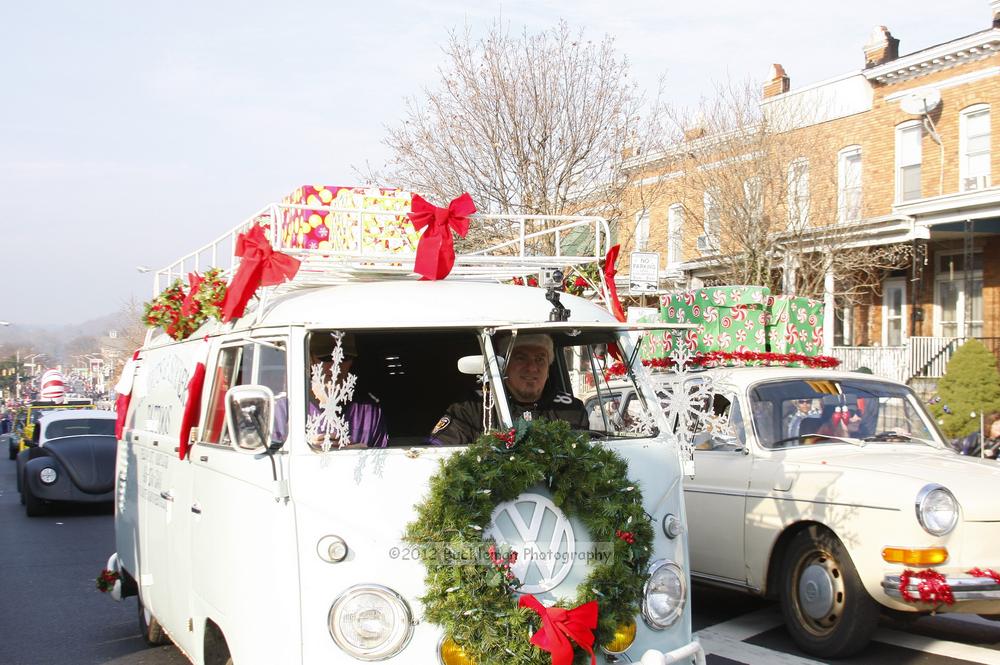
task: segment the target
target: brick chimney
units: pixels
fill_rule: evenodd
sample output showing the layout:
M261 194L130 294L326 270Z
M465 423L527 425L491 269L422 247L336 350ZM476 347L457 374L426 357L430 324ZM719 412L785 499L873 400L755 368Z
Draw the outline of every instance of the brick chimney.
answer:
M865 68L872 67L886 63L897 58L898 54L899 40L893 37L889 31L885 26L876 26L873 31L869 41L864 47L865 59Z
M990 0L990 6L992 18L992 28L1000 28L1000 0Z
M763 87L763 97L767 98L788 92L790 88L790 80L781 64L771 64L769 80Z

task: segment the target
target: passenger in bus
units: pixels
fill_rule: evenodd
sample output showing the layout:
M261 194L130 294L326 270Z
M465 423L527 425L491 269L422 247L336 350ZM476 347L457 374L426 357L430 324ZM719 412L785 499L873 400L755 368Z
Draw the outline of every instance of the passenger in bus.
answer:
M511 415L515 421L519 418L530 420L537 418L567 421L573 429L589 430L589 418L582 402L568 393L555 390L548 385L549 369L555 357L553 341L548 334L529 334L516 337L505 374L504 385L510 398ZM452 404L434 427L428 441L436 445L463 445L469 443L482 434L484 417L483 393L479 391L470 399ZM505 356L509 339L500 345L499 352Z
M356 389L351 401L341 407L349 430L349 442L342 445L336 440L332 441L332 448L351 448L386 447L389 439L387 425L378 399L369 393ZM356 341L353 335L348 333L341 338L341 345L344 355L337 377L332 376L335 339L331 334L315 334L310 351L311 367L320 363L323 381L327 384L345 381L358 356ZM308 403L308 415L310 420L320 415L325 403L325 394L311 385L311 394ZM321 423L318 430L307 434L310 438L309 443L315 448L320 448L328 435Z

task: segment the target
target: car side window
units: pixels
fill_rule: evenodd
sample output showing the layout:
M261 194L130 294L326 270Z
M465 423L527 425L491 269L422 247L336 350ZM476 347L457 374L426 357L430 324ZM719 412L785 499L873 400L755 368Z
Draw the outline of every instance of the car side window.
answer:
M229 439L225 427L225 395L231 387L245 383L245 379L251 376L253 357L253 345L244 346L223 348L219 353L217 363L211 376L212 385L206 417L206 423L201 440L206 443L227 444Z

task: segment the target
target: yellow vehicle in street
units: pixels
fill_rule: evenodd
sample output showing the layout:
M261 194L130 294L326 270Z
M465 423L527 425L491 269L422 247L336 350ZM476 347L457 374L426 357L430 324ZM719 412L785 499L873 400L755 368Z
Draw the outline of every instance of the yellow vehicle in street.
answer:
M41 400L33 402L27 406L23 427L20 432L17 450L19 452L32 446L34 442L34 433L38 420L44 412L54 411L93 408L93 402L89 399L70 399L62 404L49 400ZM11 459L16 457L12 454Z

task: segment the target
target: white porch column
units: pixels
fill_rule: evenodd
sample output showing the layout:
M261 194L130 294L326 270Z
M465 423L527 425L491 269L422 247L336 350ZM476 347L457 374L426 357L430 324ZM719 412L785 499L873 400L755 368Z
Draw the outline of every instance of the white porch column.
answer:
M824 355L831 355L833 350L834 342L835 301L834 296L834 275L832 261L828 261L824 281L824 315L823 319L824 333Z

